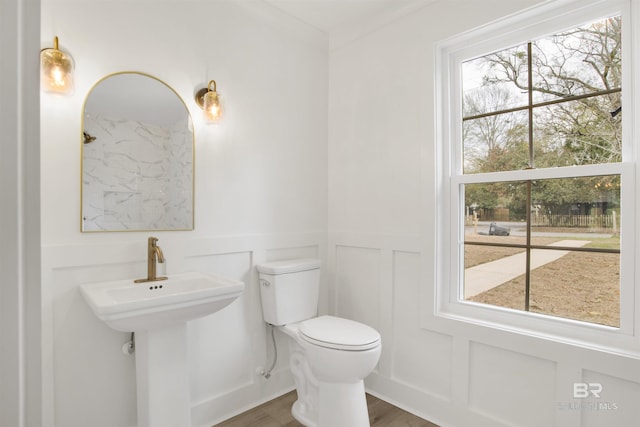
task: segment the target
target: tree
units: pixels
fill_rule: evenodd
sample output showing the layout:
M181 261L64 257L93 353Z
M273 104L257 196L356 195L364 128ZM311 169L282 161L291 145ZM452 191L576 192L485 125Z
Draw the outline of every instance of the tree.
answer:
M512 98L510 91L502 85L488 85L475 90L465 92L463 105L465 117L476 117L464 121L463 125L465 172L475 173L480 172L488 172L512 169L520 169L528 165L527 134L527 117L523 112L487 115L482 113L505 110L509 108Z
M463 105L464 169L466 173L476 173L523 169L533 165L538 168L616 162L621 161L621 123L620 104L621 70L621 23L619 17L614 17L469 61L463 65L464 94ZM603 190L619 187L619 177L608 177L542 181L533 184L532 198L550 214L570 211L573 204L601 199ZM518 211L526 211L523 204L526 199L524 185L481 184L468 186L465 203L487 208L502 206ZM512 111L528 104L529 89L533 99L533 141L529 141L529 123L528 110ZM528 79L529 62L531 66L532 81L530 86Z
M535 102L542 102L560 98L564 99L594 93L605 92L601 95L546 107L536 112L535 129L538 143L544 151L567 152L562 161L572 164L607 163L621 161L621 122L619 114L614 114L620 106L621 66L621 17L614 17L582 27L535 41L531 43L532 90ZM512 93L528 91L528 48L524 45L494 53L478 59L486 73L483 77L484 86L496 85L509 87Z

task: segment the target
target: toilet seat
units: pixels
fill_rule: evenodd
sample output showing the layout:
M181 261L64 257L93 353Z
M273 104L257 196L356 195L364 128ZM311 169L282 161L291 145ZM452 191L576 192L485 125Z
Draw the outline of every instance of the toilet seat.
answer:
M374 329L364 324L347 319L331 316L321 316L301 322L299 326L299 336L306 341L312 344L326 348L350 351L362 351L371 349L380 345L380 334Z

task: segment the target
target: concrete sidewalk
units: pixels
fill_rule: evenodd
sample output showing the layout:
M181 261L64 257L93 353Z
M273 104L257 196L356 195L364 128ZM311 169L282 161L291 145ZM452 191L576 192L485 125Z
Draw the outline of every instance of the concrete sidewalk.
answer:
M465 269L464 298L467 299L498 286L524 274L526 266L526 252L521 253ZM535 269L560 258L570 251L559 250L533 249L531 252L531 270ZM591 242L583 240L563 240L547 245L550 247L581 247Z

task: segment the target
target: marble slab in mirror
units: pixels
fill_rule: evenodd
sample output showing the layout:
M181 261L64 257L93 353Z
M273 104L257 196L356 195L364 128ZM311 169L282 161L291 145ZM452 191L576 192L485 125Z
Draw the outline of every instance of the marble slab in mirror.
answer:
M185 103L173 89L155 77L137 72L123 72L110 75L97 82L87 96L84 103L81 140L82 151L81 184L81 228L82 232L115 231L193 230L194 140L192 120Z

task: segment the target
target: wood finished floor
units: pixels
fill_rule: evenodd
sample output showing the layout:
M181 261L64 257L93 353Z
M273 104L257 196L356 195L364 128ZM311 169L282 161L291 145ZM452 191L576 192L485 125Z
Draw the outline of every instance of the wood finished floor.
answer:
M293 391L239 415L212 427L298 427L303 425L294 419L291 413L291 407L297 398L296 392ZM438 427L437 425L416 416L375 397L367 394L367 398L371 427Z

